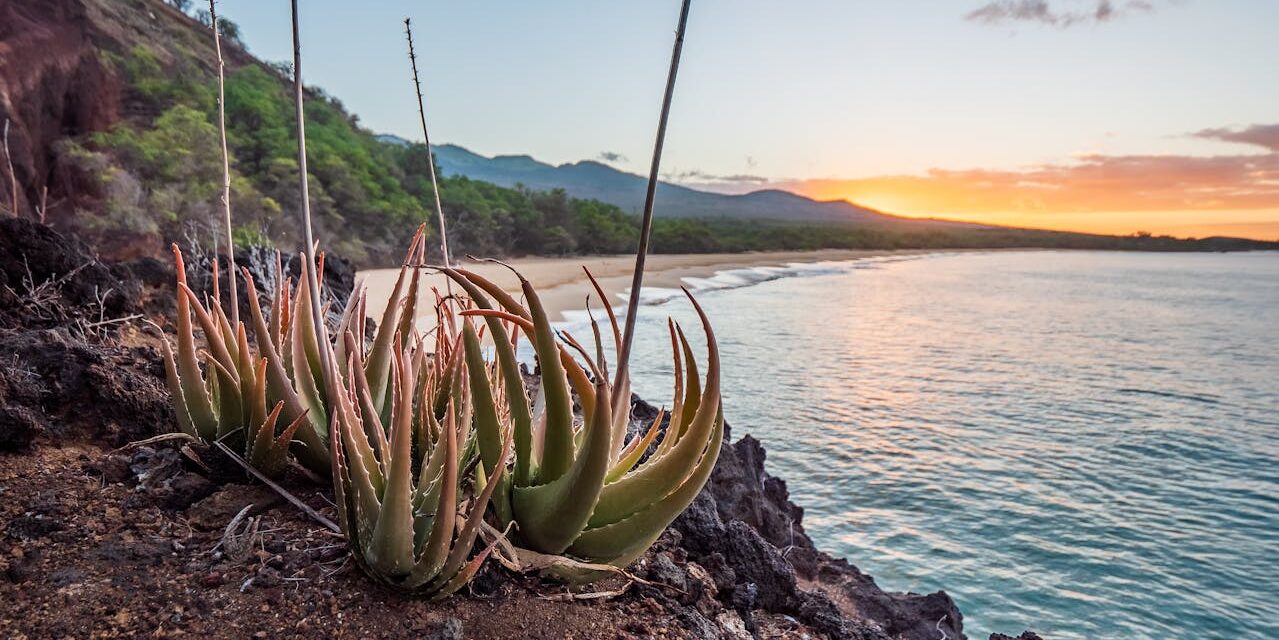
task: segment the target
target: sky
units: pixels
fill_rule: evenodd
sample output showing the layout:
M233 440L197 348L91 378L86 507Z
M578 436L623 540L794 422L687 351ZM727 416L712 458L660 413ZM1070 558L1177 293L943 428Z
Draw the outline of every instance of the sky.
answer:
M1153 232L1182 236L1233 235L1279 240L1279 1L1258 0L694 0L662 164L665 178L688 186L731 193L778 187L820 199L844 199L897 214L1107 233ZM371 130L421 140L403 36L403 17L413 18L419 55L431 62L422 74L433 143L456 143L483 155L526 154L550 163L596 160L646 175L680 0L474 0L470 2L301 0L304 80L336 96ZM288 1L219 0L220 14L238 23L250 51L269 61L291 59Z

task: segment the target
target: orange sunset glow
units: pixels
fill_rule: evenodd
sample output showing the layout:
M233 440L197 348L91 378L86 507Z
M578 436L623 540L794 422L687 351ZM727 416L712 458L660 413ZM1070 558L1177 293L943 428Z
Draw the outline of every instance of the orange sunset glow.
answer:
M1215 156L1132 156L1082 155L1068 163L1044 165L1021 171L933 169L922 175L893 175L851 179L820 179L791 181L785 187L819 200L842 199L887 212L910 217L932 217L1025 227L1122 234L1140 231L1191 237L1226 235L1269 240L1279 238L1279 151L1279 127L1253 127L1246 143L1267 149L1270 153Z

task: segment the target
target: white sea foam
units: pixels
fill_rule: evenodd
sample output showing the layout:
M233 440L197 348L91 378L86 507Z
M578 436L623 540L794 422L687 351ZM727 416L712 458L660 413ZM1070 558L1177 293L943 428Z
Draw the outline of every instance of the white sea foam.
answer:
M808 277L846 273L856 269L871 269L885 263L916 259L945 253L931 254L894 255L874 256L849 260L787 263L782 266L760 266L736 268L716 271L711 276L699 277L690 276L681 278L682 286L695 294L712 291L743 288L783 278ZM679 288L665 287L643 287L640 296L640 305L645 306L655 306L683 298L684 294ZM562 313L563 319L555 324L560 329L588 326L592 316L599 321L604 315L601 309L595 308L589 311L584 309L567 310ZM614 313L620 318L625 316L630 289L628 288L617 295L617 301L613 306Z

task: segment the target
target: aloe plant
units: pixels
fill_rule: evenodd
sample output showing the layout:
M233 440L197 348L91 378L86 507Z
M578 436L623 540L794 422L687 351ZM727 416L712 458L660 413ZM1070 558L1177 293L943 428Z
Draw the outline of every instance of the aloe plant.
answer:
M346 376L333 411L332 472L340 526L360 567L373 578L395 588L441 597L452 593L469 581L489 553L487 549L468 560L488 504L499 484L476 477L476 492L464 516L459 515L460 496L471 437L471 397L467 387L466 366L451 318L440 318L434 351L430 356L411 328L396 333L390 352L389 401L385 409L376 407L372 396L374 384L367 372L360 342L350 330L345 333ZM496 466L503 466L511 445L509 436L493 453Z
M306 409L286 412L283 425L279 419L287 404L284 400L269 402L276 394L270 392L269 360L258 356L249 343L245 326L241 323L232 324L220 303L216 262L214 266L214 292L207 309L187 284L181 251L174 244L173 249L177 279L177 350L175 354L167 339L162 342L167 383L173 400L179 428L187 434L207 442L230 440L243 445L244 457L265 474L275 477L284 471L290 446L295 436L305 442L314 441L316 435L310 428ZM198 349L194 333L194 324L200 326L206 345L205 349Z
M503 524L514 521L516 542L541 553L564 554L590 562L625 566L642 554L703 487L717 459L723 435L718 348L710 325L697 300L688 295L702 322L707 342L707 372L703 385L689 344L676 323L670 324L677 376L670 420L658 449L641 464L641 458L657 436L662 415L644 435L623 442L630 415L629 381L624 373L610 383L598 326L593 324L596 352L593 358L571 335L556 335L533 285L520 276L526 307L489 280L467 270L445 269L445 273L467 291L475 307L459 315L483 317L495 345L496 363L490 368L484 361L478 332L467 322L462 329L475 418L477 443L485 475L500 485L492 500ZM517 363L513 338L507 324L528 336L539 361L538 400L530 401ZM515 460L508 470L498 452L505 423L513 430ZM576 392L584 421L575 429L572 396ZM612 309L608 311L615 346L622 341ZM584 355L585 369L572 354Z
M289 278L277 279L267 313L263 310L253 276L243 268L254 338L250 344L244 324L231 322L220 301L215 263L214 292L206 307L187 284L181 250L173 246L177 279L177 351L165 341L163 348L168 382L181 431L207 442L224 439L243 444L246 461L270 476L278 476L286 467L290 450L310 470L326 475L331 468L328 431L334 400L329 399L323 377L319 335L308 311L311 293L305 285L294 289ZM364 353L363 339L358 342L370 387L370 401L378 411L389 412L392 336L407 331L415 315L420 276L407 265L421 261L425 251L423 229L418 229L405 260L371 347ZM337 332L365 336L365 301L358 291L349 299ZM342 342L334 351L339 362L346 356L348 346ZM206 347L200 350L195 337L195 326L199 325ZM304 281L310 274L305 259L301 268ZM323 269L323 255L317 268Z

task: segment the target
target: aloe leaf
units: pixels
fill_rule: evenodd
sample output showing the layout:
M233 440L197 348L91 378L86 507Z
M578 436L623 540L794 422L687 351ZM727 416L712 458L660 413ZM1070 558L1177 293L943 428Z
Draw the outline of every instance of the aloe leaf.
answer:
M211 372L209 379L212 384L213 396L217 409L218 424L216 435L219 439L236 430L244 427L244 408L241 402L239 383L227 369L207 352L201 352L206 361L206 370Z
M284 458L274 459L272 447L274 440L274 433L278 418L283 407L282 403L278 402L270 413L266 416L262 422L254 427L252 436L248 438L249 444L247 452L249 464L269 477L276 476L283 468Z
M348 354L347 380L358 397L361 420L372 447L380 462L386 460L389 447L386 430L374 405L359 348L356 343L357 338L348 330L343 336L343 343L349 346L346 350Z
M706 335L708 364L705 389L695 406L702 408L696 411L686 431L680 433L674 445L661 455L650 459L646 464L605 487L601 494L589 526L598 527L623 519L648 505L663 498L683 481L688 471L692 469L714 428L720 405L720 380L719 351L713 330L701 308L690 294L690 300L699 314ZM680 341L684 348L690 376L696 376L691 350L683 334L679 331ZM684 410L688 411L688 400L686 396ZM689 389L696 386L690 379Z
M333 425L342 425L340 444L351 479L349 491L364 511L374 513L379 502L384 483L384 478L374 453L366 437L352 399L349 393L339 392L334 408Z
M582 532L567 550L567 554L580 558L624 567L644 553L678 515L684 511L702 489L714 468L722 445L723 420L721 415L715 421L715 428L706 449L693 472L679 488L658 502L622 521Z
M574 462L574 444L572 403L566 376L553 330L539 296L531 284L521 276L521 283L535 330L531 338L538 359L541 384L539 390L545 399L545 431L543 443L543 453L538 471L538 484L544 484L555 480L566 474Z
M660 454L668 450L674 445L682 419L684 394L682 353L676 332L674 321L668 317L667 323L672 352L674 379L673 404L666 434L660 443L656 453Z
M198 301L196 294L184 283L179 283L179 297L186 297L188 304L188 308L193 314L205 337L208 350L225 368L232 369L236 367L235 360L228 349L222 332L217 323L208 313ZM238 387L238 378L236 382Z
M451 269L457 274L465 278L494 299L502 307L526 319L531 320L531 316L525 308L512 296L496 283L473 272L463 269Z
M487 365L483 358L479 337L471 323L463 322L463 339L466 365L472 398L474 403L474 416L477 440L486 476L492 477L497 470L498 456L502 440L500 423L487 372Z
M412 571L414 555L412 499L412 394L410 390L413 382L409 365L398 352L394 356L392 374L393 403L388 469L377 520L366 554L370 565L376 572L389 576L402 576Z
M506 399L513 428L515 459L513 483L517 486L525 486L530 483L532 472L532 417L527 400L527 394L510 335L499 319L488 316L485 321L493 341L500 374L504 383ZM442 269L444 273L464 289L478 308L492 310L492 304L478 285L467 278L473 277L483 280L467 272L451 269Z
M297 391L304 408L308 410L317 422L324 423L328 421L328 416L311 362L318 362L318 345L314 338L314 327L310 313L298 313L294 315L289 341L290 359L286 364L289 368L293 384ZM299 287L296 305L299 310L309 308L309 287ZM302 268L305 277L305 264Z
M194 430L203 438L210 440L216 437L218 422L211 399L203 383L204 379L198 363L195 343L190 316L189 303L185 296L179 295L177 305L178 341L176 371L179 375L180 385ZM180 286L184 275L180 254L175 245L174 249Z
M410 264L418 251L419 241L424 229L420 226L413 238L393 288L386 308L376 329L376 334L371 348L365 361L369 385L377 408L382 412L386 400L391 362L390 354L393 340L399 321L400 303L404 295L404 287Z
M471 549L482 525L486 508L500 482L488 482L476 497L456 539L448 558L440 572L441 579L457 573L457 575L440 589L440 595L446 595L454 591L468 580L496 545L496 541L479 554L475 559L463 566L463 562ZM512 438L508 436L503 441L498 460L498 467L504 467L511 450Z
M442 441L443 435L443 428L439 426L434 416L428 414L426 418L430 423L430 427L440 433L441 440L432 447L427 455L422 458L417 489L415 493L415 508L420 511L432 506L437 502L441 489L440 480L444 472L447 453Z
M685 394L682 405L681 420L675 433L673 442L677 443L691 423L699 408L702 394L696 361L691 348L679 324L675 322L675 327L681 347L686 370L685 383L686 381ZM709 324L704 325L709 329Z
M304 415L310 415L289 378L280 350L284 340L273 327L268 327L261 309L253 277L247 269L242 269L247 286L250 311L255 333L259 337L258 346L267 363L267 395L284 401L283 417L291 422ZM301 445L298 457L308 468L319 473L331 473L330 446L327 442L329 425L312 415L297 432L296 436ZM286 305L276 306L272 321L287 316ZM261 336L279 336L274 340L262 340ZM281 293L279 298L287 300L287 295Z
M456 431L457 427L450 418L444 426L442 437L443 465L442 477L439 483L439 496L430 534L414 569L414 573L419 576L433 576L439 573L447 559L451 541L453 537L457 513L458 468Z
M634 467L655 439L660 430L660 426L666 415L664 409L659 412L646 433L642 435L637 435L620 453L617 461L606 477L606 485L616 481Z
M624 436L629 421L631 408L631 387L628 367L619 367L613 382L612 399L615 414L614 419L614 442L620 442L620 438ZM621 353L622 335L617 317L612 305L601 285L589 270L582 267L603 305L609 321L614 344L615 353ZM598 329L596 329L598 342Z
M581 452L568 471L552 482L532 487L516 487L513 492L513 506L521 537L530 542L533 548L548 553L562 553L585 526L603 487L604 478L608 470L611 450L610 408L607 381L599 381L596 387L596 408L585 426L586 432Z
M177 420L180 431L197 438L208 439L204 434L200 433L193 421L186 400L186 392L183 386L183 382L178 374L175 359L167 339L162 338L162 352L166 375L166 385L174 402Z

